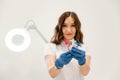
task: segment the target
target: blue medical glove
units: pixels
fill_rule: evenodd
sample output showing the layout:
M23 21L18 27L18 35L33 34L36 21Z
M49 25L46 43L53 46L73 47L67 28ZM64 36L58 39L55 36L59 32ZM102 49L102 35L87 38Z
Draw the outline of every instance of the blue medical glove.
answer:
M60 55L60 56L57 60L56 58L55 65L58 69L63 67L63 66L67 64L71 61L72 57L72 55L70 51L68 51L64 53Z
M76 60L78 60L79 65L84 65L86 62L85 53L86 52L75 47L72 47L71 52L71 53Z

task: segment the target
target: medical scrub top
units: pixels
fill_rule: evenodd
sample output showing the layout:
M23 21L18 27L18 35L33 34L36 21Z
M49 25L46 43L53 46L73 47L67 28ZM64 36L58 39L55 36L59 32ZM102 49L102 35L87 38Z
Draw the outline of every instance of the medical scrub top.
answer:
M52 79L55 80L84 80L84 76L80 73L80 65L79 65L77 60L73 58L71 59L73 60L69 61L71 62L66 65L65 64L61 70L60 74L58 75L54 78ZM65 45L64 40L63 43L62 41L60 45L57 45L52 43L48 43L45 48L44 50L44 54L45 56L51 54L55 55L57 60L58 57L59 58L60 55L65 52L71 49L74 45L75 48L77 45L76 41L72 41L72 44L69 48ZM85 50L85 49L84 45L82 45L77 48L81 49Z

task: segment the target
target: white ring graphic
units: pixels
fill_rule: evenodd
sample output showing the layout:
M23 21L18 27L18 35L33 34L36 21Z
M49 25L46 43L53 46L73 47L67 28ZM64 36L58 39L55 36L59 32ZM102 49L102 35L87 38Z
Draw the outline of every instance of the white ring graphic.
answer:
M27 49L30 44L31 41L30 36L28 31L22 28L18 28L14 29L8 32L5 39L6 46L11 50L16 52L20 52L25 50L26 49ZM12 38L16 35L19 35L23 37L24 39L23 43L20 45L16 45L12 42Z

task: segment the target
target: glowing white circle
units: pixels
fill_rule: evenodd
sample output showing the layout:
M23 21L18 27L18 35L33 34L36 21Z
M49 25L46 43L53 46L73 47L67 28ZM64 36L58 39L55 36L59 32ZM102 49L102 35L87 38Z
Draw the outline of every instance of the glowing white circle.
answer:
M29 33L27 30L21 28L18 28L14 29L8 32L5 39L6 46L11 50L16 52L20 52L25 50L26 49L27 49L30 44L31 41ZM12 38L17 35L18 35L19 35L23 37L24 39L23 43L20 45L16 45L12 42Z

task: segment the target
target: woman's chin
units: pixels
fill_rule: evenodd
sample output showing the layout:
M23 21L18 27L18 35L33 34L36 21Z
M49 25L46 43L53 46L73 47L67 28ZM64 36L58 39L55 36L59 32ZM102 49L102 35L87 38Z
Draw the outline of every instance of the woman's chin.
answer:
M64 39L67 40L73 40L73 38L66 38L68 39Z

